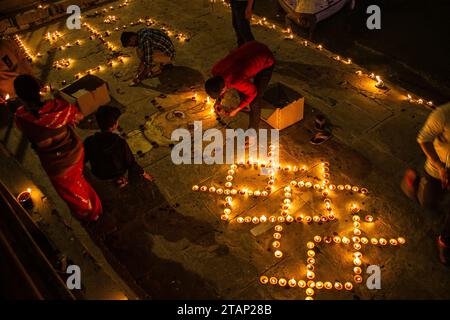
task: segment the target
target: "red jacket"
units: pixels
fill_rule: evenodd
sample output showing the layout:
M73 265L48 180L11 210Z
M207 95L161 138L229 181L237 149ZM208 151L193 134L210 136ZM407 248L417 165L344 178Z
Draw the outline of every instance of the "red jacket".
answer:
M238 108L241 109L252 102L257 95L257 88L250 80L254 78L256 74L263 70L272 66L275 62L275 58L269 48L265 45L256 41L251 41L233 51L226 57L220 61L212 68L212 76L220 76L224 79L226 88L234 88L244 95Z

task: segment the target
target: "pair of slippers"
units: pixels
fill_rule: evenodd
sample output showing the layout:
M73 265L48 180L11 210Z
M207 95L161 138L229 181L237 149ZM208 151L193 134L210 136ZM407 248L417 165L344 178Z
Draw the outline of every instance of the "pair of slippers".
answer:
M310 143L314 145L320 145L331 139L332 135L330 131L326 130L327 125L328 123L326 118L322 115L318 115L315 119L315 130L318 132L311 138Z

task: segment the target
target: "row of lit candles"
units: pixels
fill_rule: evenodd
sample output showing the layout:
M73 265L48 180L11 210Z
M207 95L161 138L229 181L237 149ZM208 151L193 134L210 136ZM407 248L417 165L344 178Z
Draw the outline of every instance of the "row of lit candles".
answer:
M252 19L253 24L276 30L278 28L275 24L268 22L265 17L258 17L254 15ZM420 98L413 98L410 93L406 95L408 101L420 105L424 105L429 107L434 108L433 102ZM381 77L370 72L367 76L375 81L374 86L379 89L386 89L385 84ZM294 40L294 35L291 28L281 29L281 33L287 33L287 36L284 37L284 39L289 40ZM316 44L318 45L311 44L306 40L303 39L300 43L305 46L315 47L317 50L322 51L324 48L322 44ZM335 60L343 63L348 65L352 65L352 59L348 58L344 59L339 56L331 56L331 58ZM365 75L360 69L356 73L360 76ZM227 7L231 7L224 1L222 1L222 4Z
M24 54L27 60L32 61L34 57L34 56L31 52L25 45L21 38L17 35L15 35L13 39L19 47L19 48Z
M94 12L95 14L106 13L110 11L111 11L115 10L114 6L109 6L108 8L104 8L101 10L100 11L98 10ZM127 0L117 6L119 9L128 6L130 4L130 0Z

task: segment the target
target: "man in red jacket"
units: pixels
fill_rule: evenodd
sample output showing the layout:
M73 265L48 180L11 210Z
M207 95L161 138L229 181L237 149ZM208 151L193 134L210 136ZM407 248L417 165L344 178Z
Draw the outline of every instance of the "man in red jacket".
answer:
M213 67L212 72L213 77L207 80L205 84L205 89L208 95L213 99L217 99L215 108L219 106L222 98L229 88L233 88L237 90L241 93L241 101L238 107L230 112L222 112L227 116L233 117L246 106L250 105L249 127L258 130L260 121L261 108L258 102L263 95L271 78L275 61L273 54L267 46L257 41L252 41L246 43L232 52Z

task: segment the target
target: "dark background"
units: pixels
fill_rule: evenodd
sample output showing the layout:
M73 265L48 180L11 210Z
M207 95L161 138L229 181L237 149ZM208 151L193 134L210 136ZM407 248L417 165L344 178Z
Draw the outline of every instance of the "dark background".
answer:
M320 22L315 32L313 41L322 44L327 48L345 57L351 57L353 61L380 75L385 79L390 79L415 93L438 103L442 103L450 100L450 1L446 0L356 0L356 8L352 11L345 9L327 20ZM255 13L284 23L284 13L278 4L278 0L256 0ZM368 6L373 4L379 5L381 9L381 30L369 30L366 26L366 21L369 16L366 12ZM307 33L298 28L295 31L306 37Z

